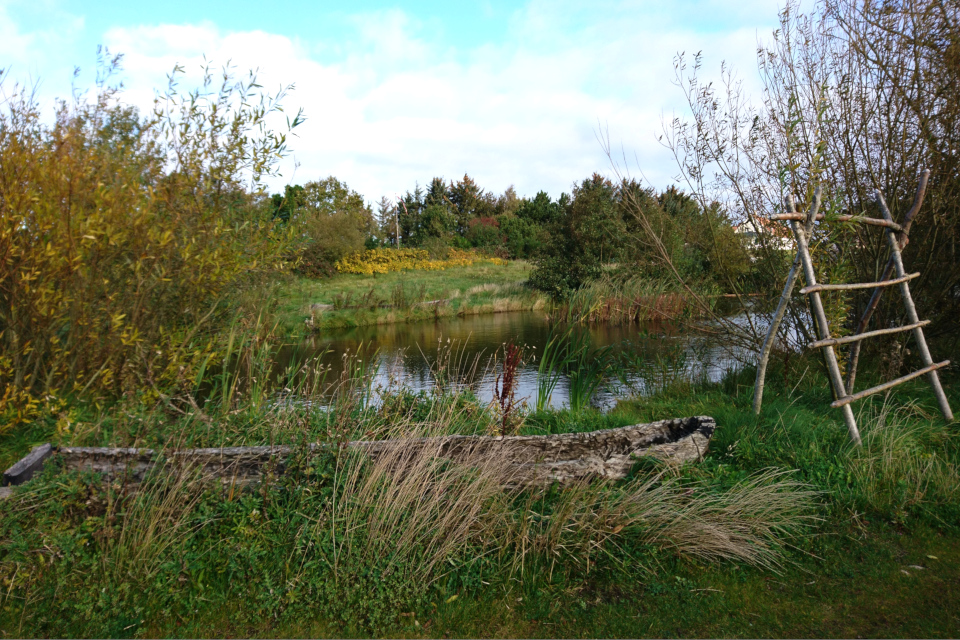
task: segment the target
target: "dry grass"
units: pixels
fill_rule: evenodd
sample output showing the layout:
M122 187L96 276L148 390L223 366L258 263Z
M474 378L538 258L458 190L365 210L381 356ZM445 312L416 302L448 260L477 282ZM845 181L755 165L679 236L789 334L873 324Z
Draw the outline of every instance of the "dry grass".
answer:
M467 290L467 295L473 295L486 292L497 292L501 290L501 285L494 283L486 283L472 287Z
M481 548L491 540L502 537L508 513L507 495L502 488L504 480L511 472L502 462L475 457L457 465L441 460L433 448L421 446L415 439L437 435L438 427L407 425L404 435L409 446L390 447L371 459L359 452L344 456L336 486L342 486L334 500L331 522L336 543L335 572L347 557L364 565L380 562L385 558L408 571L410 579L425 585L432 578L439 563L472 547Z
M814 491L788 478L785 473L771 470L752 477L724 493L715 493L702 486L693 485L659 474L642 481L619 487L604 482L580 483L566 489L549 514L537 513L537 498L532 493L511 537L517 552L512 565L522 571L526 557L531 554L549 558L552 564L558 560L580 564L588 571L595 552L600 552L616 562L622 562L630 556L613 552L617 547L629 541L671 550L682 556L698 557L709 561L734 560L770 569L777 568L782 541L813 523Z
M140 584L146 584L159 571L168 551L178 546L192 531L190 520L202 494L195 481L195 474L186 470L182 472L159 476L147 486L132 489L127 488L121 502L109 502L104 519L122 518L122 526L116 537L107 541L103 547L102 562L105 579L121 582L132 576Z

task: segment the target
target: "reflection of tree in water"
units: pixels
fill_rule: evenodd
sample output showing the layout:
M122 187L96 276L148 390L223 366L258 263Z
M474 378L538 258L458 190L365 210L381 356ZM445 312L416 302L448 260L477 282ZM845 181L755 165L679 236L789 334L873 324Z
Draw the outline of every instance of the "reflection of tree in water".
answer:
M517 376L517 401L524 400L533 405L536 401L539 357L551 336L551 327L544 317L531 313L502 313L431 322L383 325L328 331L296 345L288 345L278 349L272 372L279 386L296 389L298 375L323 375L328 386L341 379L348 353L360 358L370 364L374 389L402 386L414 391L431 391L441 384L471 388L483 403L493 399L496 360L506 342L525 346L528 354ZM737 361L704 338L681 335L674 327L659 322L644 325L575 327L574 331L586 333L593 349L611 346L610 356L616 363L594 402L602 406L612 406L618 396L653 393L677 379L718 380L724 372L737 365ZM550 404L555 407L566 406L570 389L569 381L564 375L556 387Z

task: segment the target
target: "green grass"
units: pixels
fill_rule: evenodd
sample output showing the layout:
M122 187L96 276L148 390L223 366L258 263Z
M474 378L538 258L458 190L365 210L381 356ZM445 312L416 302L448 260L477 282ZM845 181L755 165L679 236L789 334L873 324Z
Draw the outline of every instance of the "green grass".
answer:
M534 309L542 307L547 302L543 296L525 285L532 267L526 261L511 261L505 265L496 265L486 262L464 267L452 267L442 271L409 271L370 275L341 274L327 279L295 278L280 286L277 294L278 312L283 329L294 331L303 326L304 320L312 315L316 330L432 319L442 317ZM333 305L334 309L312 310L310 305ZM398 287L402 287L403 299L398 307ZM421 304L438 300L443 301L439 304Z
M944 425L924 383L902 386L896 395L857 403L864 448L851 447L815 359L804 359L786 375L773 365L763 415L751 413L752 371L731 375L718 385L677 382L656 396L621 402L613 411L546 411L527 415L522 433L581 432L673 416L712 414L719 424L706 460L657 481L658 464L638 463L635 477L608 488L523 494L504 502L475 478L424 468L429 482L409 482L406 491L440 480L445 488L422 496L475 504L473 526L447 531L441 519L452 507L393 490L393 481L341 456L299 454L286 474L248 491L222 491L161 479L139 491L103 483L93 474L46 474L18 491L0 514L0 636L519 636L836 636L956 637L960 599L960 453L956 425ZM55 419L20 429L0 441L0 451L50 437L73 443L175 446L312 442L320 439L385 434L399 425L434 425L447 431L486 430L497 418L469 395L398 394L386 407L364 407L347 393L331 413L297 405L280 412L250 396L201 410L182 404L140 408L134 399L56 433ZM690 541L682 518L659 533L640 521L618 529L617 499L675 487L688 489L673 496L699 508L729 500L743 483L773 467L817 492L813 521L733 510L717 522L739 527L767 520L777 535L769 548L774 568L762 568L745 558L704 559L711 540ZM957 380L946 378L953 406L960 406ZM427 540L456 543L432 556Z
M833 529L818 536L809 546L821 559L797 555L790 569L778 574L747 569L682 562L665 562L659 575L642 579L624 576L616 583L599 580L542 590L516 589L509 593L493 589L474 595L461 595L449 604L444 597L434 597L416 619L406 618L389 632L398 637L891 637L956 637L960 629L960 539L923 528L907 534L887 526L858 527L851 524L845 529ZM192 618L175 629L178 636L334 637L364 634L318 621L282 621L247 625L232 623L235 613L231 607L215 615ZM171 628L154 626L143 631L148 636L168 635ZM925 566L923 570L911 569L910 565Z

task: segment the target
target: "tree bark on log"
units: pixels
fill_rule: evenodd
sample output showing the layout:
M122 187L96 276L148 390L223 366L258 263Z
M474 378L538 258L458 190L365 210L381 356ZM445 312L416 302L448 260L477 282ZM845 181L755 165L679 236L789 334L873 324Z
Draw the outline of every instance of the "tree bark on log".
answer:
M539 485L557 482L562 484L595 478L623 479L640 456L650 456L671 464L700 461L706 453L716 425L712 416L693 416L585 433L527 436L451 436L373 441L346 442L345 448L365 452L374 460L384 457L400 460L426 456L467 465L495 459L502 470L505 485ZM284 473L286 460L300 450L289 446L261 446L194 449L165 452L150 449L73 447L54 448L51 458L68 470L93 470L107 477L139 482L156 467L171 472L182 469L198 473L201 478L236 484L249 484L258 481L264 472ZM336 445L322 443L308 446L314 452Z

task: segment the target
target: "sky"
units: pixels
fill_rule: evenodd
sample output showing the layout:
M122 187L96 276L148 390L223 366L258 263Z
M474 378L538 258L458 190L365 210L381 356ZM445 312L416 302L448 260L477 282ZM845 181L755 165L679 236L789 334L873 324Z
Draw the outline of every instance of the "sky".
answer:
M678 171L670 153L658 140L666 121L686 113L682 90L673 84L675 55L703 52L703 77L718 79L721 61L733 66L748 92L757 93L756 53L758 42L768 41L777 24L778 0L579 1L565 0L510 2L505 0L392 2L365 0L345 2L275 0L271 2L178 0L152 3L110 0L0 0L0 68L6 69L7 80L36 84L42 104L70 95L72 86L90 88L95 78L97 45L123 55L123 100L147 110L175 64L185 67L184 88L197 81L205 59L217 66L230 62L240 73L256 68L259 82L270 92L294 84L283 103L287 115L302 108L307 119L290 142L291 154L279 167L281 175L270 180L271 189L334 175L372 203L428 182L436 175L453 181L468 173L482 188L499 194L512 184L519 195L531 197L542 189L555 198L594 172L615 173L601 141L605 136L629 173L660 189L672 183Z

